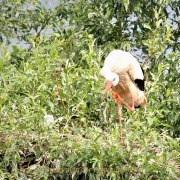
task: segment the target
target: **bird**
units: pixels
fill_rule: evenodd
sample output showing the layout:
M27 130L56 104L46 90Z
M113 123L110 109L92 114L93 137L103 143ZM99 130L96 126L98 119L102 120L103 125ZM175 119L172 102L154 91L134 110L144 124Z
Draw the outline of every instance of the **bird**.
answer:
M105 58L104 65L101 69L100 72L100 76L104 77L106 81L106 84L102 94L106 94L111 88L112 90L112 95L111 93L112 98L116 100L120 122L120 126L122 127L121 120L122 115L121 104L124 104L131 112L135 112L135 108L141 106L144 110L147 102L147 99L145 95L145 81L143 71L137 59L131 54L129 52L116 49L116 50L111 51L107 57ZM122 135L121 137L121 144L122 142Z

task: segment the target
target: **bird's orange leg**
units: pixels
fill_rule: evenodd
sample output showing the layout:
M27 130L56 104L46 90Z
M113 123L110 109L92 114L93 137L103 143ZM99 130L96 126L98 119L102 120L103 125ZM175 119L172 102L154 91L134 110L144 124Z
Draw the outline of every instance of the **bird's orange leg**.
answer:
M132 112L136 111L135 110L134 105L134 101L132 96L132 106L129 106L117 93L113 92L112 91L112 95L111 95L113 99L115 99L117 101L121 102Z
M132 112L136 111L135 110L134 105L133 95L132 97L132 101L131 108L117 93L113 92L112 91L111 97L112 95L112 98L116 100L118 112L119 121L120 131L120 144L123 144L122 131L122 113L121 102Z

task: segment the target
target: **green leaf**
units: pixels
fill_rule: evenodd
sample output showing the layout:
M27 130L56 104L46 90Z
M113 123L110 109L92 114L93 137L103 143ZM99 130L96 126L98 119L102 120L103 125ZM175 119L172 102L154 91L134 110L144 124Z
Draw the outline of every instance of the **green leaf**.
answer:
M153 123L154 121L154 119L153 118L147 117L148 123L150 127Z
M143 24L143 26L147 29L151 30L151 26L147 23Z

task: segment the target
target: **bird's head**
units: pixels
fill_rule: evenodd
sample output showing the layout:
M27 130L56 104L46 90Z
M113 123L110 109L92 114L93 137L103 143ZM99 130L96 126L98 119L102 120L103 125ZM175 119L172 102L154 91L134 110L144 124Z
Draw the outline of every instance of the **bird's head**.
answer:
M110 71L104 71L104 70L103 68L100 72L100 75L105 77L106 81L107 82L103 92L105 94L110 90L112 86L116 86L119 82L120 79L119 78L118 74L115 73Z

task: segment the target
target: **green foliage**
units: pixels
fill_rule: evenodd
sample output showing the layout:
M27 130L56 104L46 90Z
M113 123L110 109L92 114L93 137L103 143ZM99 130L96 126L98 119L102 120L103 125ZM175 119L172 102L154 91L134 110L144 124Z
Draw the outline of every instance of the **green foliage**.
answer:
M12 1L8 0L0 2L0 7L3 12L0 16L4 24L0 30L3 35L0 50L0 177L4 179L41 179L71 178L110 179L178 179L180 175L179 170L179 122L179 106L180 102L179 95L179 63L180 54L177 46L178 42L176 36L180 30L173 30L172 26L166 21L168 16L166 9L169 4L174 7L177 2L161 1L105 1L86 1L82 0L61 2L53 9L47 9L38 1ZM131 51L141 49L145 60L143 64L146 75L146 91L148 102L146 112L139 109L132 114L123 108L123 129L124 145L119 144L119 130L118 119L115 104L108 96L102 96L104 81L99 76L99 71L103 63L104 58L113 48L118 48ZM27 49L15 45L8 49L12 36L22 40L30 45ZM130 19L132 15L139 17L135 20ZM21 10L27 7L32 7L26 11ZM49 28L51 35L45 33ZM9 16L16 12L16 16ZM111 21L113 17L117 21ZM17 27L19 34L15 31ZM29 32L33 29L35 33Z

